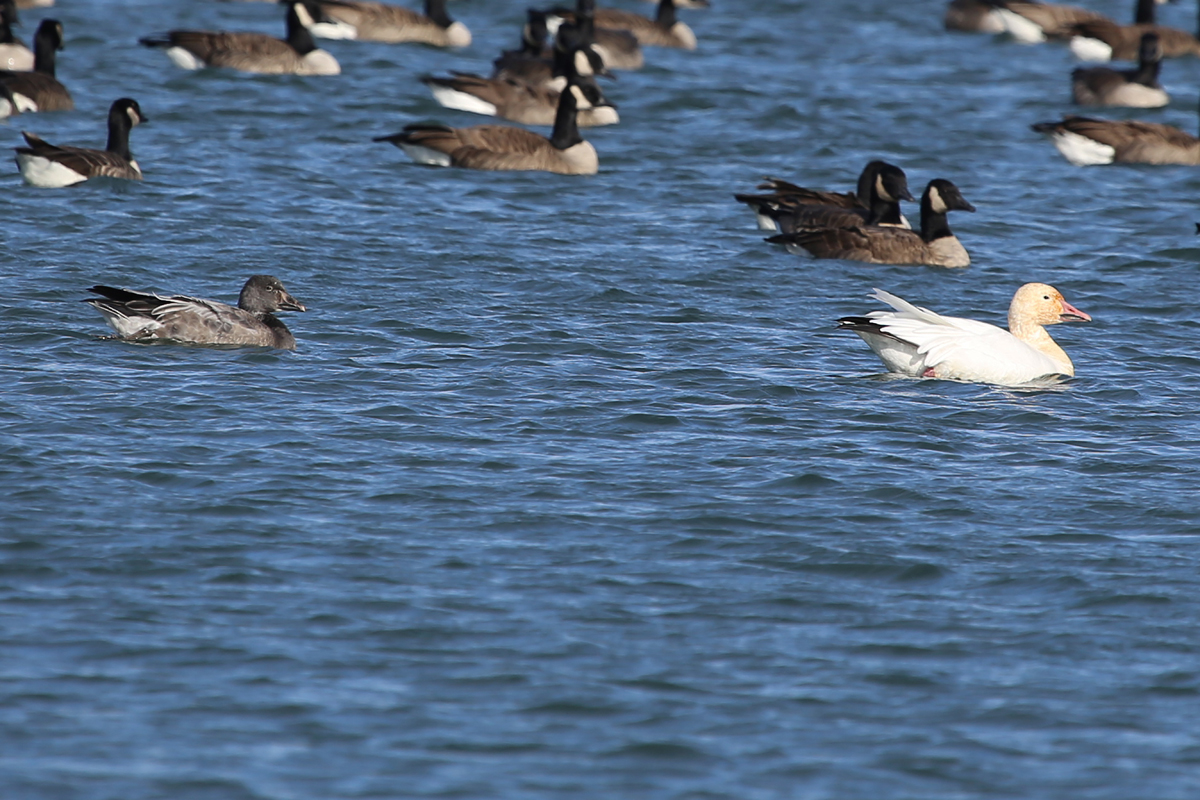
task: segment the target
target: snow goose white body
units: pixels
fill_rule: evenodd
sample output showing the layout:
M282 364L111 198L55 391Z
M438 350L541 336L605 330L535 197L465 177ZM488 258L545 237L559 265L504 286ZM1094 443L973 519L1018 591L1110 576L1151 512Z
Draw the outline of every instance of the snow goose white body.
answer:
M1056 288L1041 283L1028 283L1018 289L1009 308L1009 331L980 321L941 315L914 305L892 294L876 289L873 296L892 307L892 311L873 311L862 317L839 318L839 328L856 331L892 372L915 377L928 377L1007 386L1015 386L1056 375L1074 376L1074 367L1067 355L1048 334L1044 326L1069 321L1090 321L1090 316L1070 305Z

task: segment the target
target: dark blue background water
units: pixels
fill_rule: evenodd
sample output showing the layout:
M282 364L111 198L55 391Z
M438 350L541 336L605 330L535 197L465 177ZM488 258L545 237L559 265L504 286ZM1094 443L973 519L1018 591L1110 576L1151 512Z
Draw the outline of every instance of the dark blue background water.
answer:
M267 3L59 2L68 37L58 73L75 94L78 112L17 117L0 130L9 147L26 128L54 141L102 146L104 112L115 96L136 96L152 122L132 132L145 183L36 190L5 174L0 345L0 797L76 800L366 798L1180 798L1200 797L1200 594L1195 201L1200 175L1190 168L1072 168L1027 127L1068 110L1068 52L942 32L940 2L725 2L685 16L702 43L695 53L648 51L649 66L608 86L623 123L587 132L603 164L595 178L424 169L372 138L429 116L465 126L482 119L438 108L415 78L424 71L486 70L499 49L515 46L525 3L452 3L476 37L466 51L330 42L345 71L334 79L181 72L134 39L175 26L281 31L281 10ZM951 219L976 263L958 272L802 260L764 243L748 211L731 200L765 173L847 190L870 157L901 163L917 190L933 176L953 179L980 211ZM1078 378L1053 390L1023 391L882 377L880 363L857 337L832 331L835 317L870 310L875 285L941 311L1002 323L1013 290L1028 279L1053 283L1096 322L1053 329L1076 363ZM276 274L311 311L289 316L297 353L119 344L82 299L95 282L229 299L253 272ZM1163 111L1111 112L1195 127L1200 62L1166 63L1174 104ZM1193 6L1165 9L1165 21L1191 28ZM25 12L25 36L47 12ZM1124 19L1124 2L1093 4Z

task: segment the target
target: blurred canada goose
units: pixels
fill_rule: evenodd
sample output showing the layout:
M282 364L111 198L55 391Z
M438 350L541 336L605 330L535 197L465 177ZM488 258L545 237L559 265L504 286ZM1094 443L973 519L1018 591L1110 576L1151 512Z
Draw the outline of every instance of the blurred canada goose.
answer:
M1004 26L1004 32L1017 41L1024 43L1037 43L1050 39L1060 39L1066 37L1074 25L1093 22L1112 22L1102 14L1078 6L1014 0L1003 0L995 4L998 6L995 16Z
M1003 0L951 0L947 6L944 16L944 26L946 30L998 34L1005 33L1005 23L996 10L1001 7Z
M595 12L594 0L577 0L577 5L575 10L558 7L546 12L546 23L551 34L555 34L561 24L575 24L581 30L584 41L592 45L599 54L608 68L622 70L640 70L644 65L644 55L636 36L628 30L620 30L597 25L594 16Z
M512 78L490 79L463 73L454 73L450 78L424 76L420 79L430 88L435 99L444 107L498 117L529 125L554 125L561 91L546 84L533 85ZM569 77L579 84L591 107L578 109L577 124L583 128L615 124L620 121L615 106L608 102L594 80L595 74L608 74L601 60L590 45L580 46L578 32L573 26L562 26L556 39L553 73L565 82Z
M471 45L472 35L465 25L450 18L445 7L445 0L426 0L423 14L403 7L365 0L319 0L320 11L332 22L318 22L310 28L314 36L392 43L417 42L439 47L465 47Z
M1169 103L1169 97L1158 81L1162 55L1158 34L1148 31L1142 36L1138 68L1131 70L1114 70L1106 67L1076 68L1072 73L1072 91L1074 101L1080 105L1149 108L1163 107Z
M676 0L659 0L655 20L642 15L617 9L604 8L594 10L594 20L597 27L615 30L626 30L633 34L640 45L678 48L692 50L696 48L697 42L694 32L684 23L676 19Z
M36 56L34 72L0 72L0 85L6 90L6 97L0 100L0 119L15 113L72 110L74 106L70 93L56 78L56 51L63 48L63 26L56 20L46 19L41 22L34 38Z
M595 174L598 170L598 158L594 147L580 136L575 117L577 108L588 108L588 100L580 87L572 81L561 94L553 131L549 138L521 128L497 125L485 125L458 129L440 125L420 124L406 126L401 133L378 137L374 141L387 141L404 150L416 163L437 166L453 166L485 170L526 170L545 171L563 174Z
M545 13L535 9L527 9L527 21L522 30L522 40L520 49L503 51L493 62L492 79L512 79L536 86L547 85L553 78L553 50L548 48L546 42L549 35ZM563 83L552 88L559 90L565 85L565 77Z
M890 311L873 311L865 315L839 318L837 328L856 332L881 359L890 372L911 377L936 378L1016 387L1041 379L1075 375L1074 366L1065 352L1049 335L1044 326L1066 322L1091 320L1090 316L1069 304L1056 288L1043 283L1030 283L1019 287L1009 306L1007 331L991 324L969 319L946 316L912 304L892 294L876 289L872 296L892 307Z
M16 161L23 179L30 185L49 188L63 187L97 177L142 180L142 173L129 148L129 136L131 128L147 120L136 101L129 98L120 98L113 103L108 114L108 140L105 150L51 145L32 133L22 132L28 146L16 148Z
M223 67L260 74L333 75L340 74L340 67L332 55L317 47L308 28L320 16L312 0L296 0L287 7L287 39L283 40L262 33L174 30L162 35L143 38L138 41L148 47L165 48L168 56L179 67L192 70L207 67Z
M1048 135L1056 148L1069 162L1077 166L1104 165L1117 163L1200 165L1200 140L1174 126L1130 120L1103 120L1071 115L1058 122L1037 123L1031 126L1034 131Z
M1079 23L1069 27L1070 49L1077 58L1087 61L1106 61L1110 60L1135 61L1139 58L1142 36L1149 31L1158 34L1162 51L1162 57L1171 58L1200 54L1200 40L1186 31L1155 24L1155 0L1137 0L1134 25L1122 26L1108 19Z
M215 301L180 295L165 296L98 285L89 290L103 297L83 300L100 311L119 339L131 341L166 340L196 344L261 346L295 351L296 339L284 324L272 314L277 311L306 311L306 307L289 294L278 279L267 275L254 275L244 284L236 307Z
M734 194L735 199L750 206L755 211L759 229L781 231L779 218L802 206L832 207L870 214L872 210L871 195L889 195L897 199L913 200L907 189L907 180L902 170L881 160L868 162L860 174L855 192L841 193L809 189L780 179L767 177L758 186L758 190L768 190L770 194ZM900 215L898 201L894 206L898 220L890 215L891 209L879 208L879 217L887 224L908 228L908 222ZM881 173L886 173L888 178L882 178Z
M14 0L0 0L0 70L21 71L33 70L34 54L12 34L11 26L19 24L19 19Z
M966 267L971 262L968 253L949 228L946 215L951 210L975 211L974 207L964 199L956 186L945 179L935 179L929 183L921 199L921 233L901 228L872 225L836 228L808 228L768 238L768 242L785 244L791 252L803 251L817 258L834 258L880 264L952 267Z

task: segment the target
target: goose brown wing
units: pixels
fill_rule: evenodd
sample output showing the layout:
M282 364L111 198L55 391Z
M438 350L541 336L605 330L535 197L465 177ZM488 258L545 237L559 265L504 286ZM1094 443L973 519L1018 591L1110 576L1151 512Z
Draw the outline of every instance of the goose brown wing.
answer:
M115 153L104 150L52 145L31 133L23 132L29 147L17 148L17 152L35 155L56 162L81 175L88 177L108 177L138 180L142 180L142 174L131 161Z
M429 17L404 7L374 2L356 2L349 0L335 0L331 3L326 0L320 3L321 11L332 19L358 27L379 27L406 26L429 22Z
M74 109L73 101L69 92L56 78L41 72L22 72L0 71L0 84L4 85L10 92L20 94L34 101L37 105L39 111L62 111Z
M868 213L866 209L855 208L855 209L821 205L798 205L788 213L781 213L777 218L781 231L786 234L804 229L821 228L855 228L863 225L866 221Z
M210 66L231 68L246 71L269 71L292 72L301 60L294 49L287 42L265 34L237 32L171 31L168 35L170 45L183 48Z
M1021 16L1039 26L1047 36L1056 37L1071 35L1073 26L1092 23L1098 23L1116 26L1114 22L1102 14L1075 6L1049 3L1007 2L1002 5L1008 10Z
M927 246L918 234L910 230L897 228L870 226L841 228L801 229L794 233L770 237L767 241L799 246L817 258L831 258L883 264L918 264L925 263L923 256Z

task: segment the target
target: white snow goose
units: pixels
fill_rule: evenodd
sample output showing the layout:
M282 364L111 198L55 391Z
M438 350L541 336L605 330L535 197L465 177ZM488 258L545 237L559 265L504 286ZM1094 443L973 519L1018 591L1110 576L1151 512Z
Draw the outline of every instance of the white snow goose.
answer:
M975 320L945 316L911 304L895 295L876 289L873 297L891 306L893 311L873 311L866 315L840 318L838 328L857 332L892 372L913 377L925 377L1008 386L1016 386L1055 376L1074 376L1074 367L1070 359L1048 334L1043 326L1068 321L1090 321L1091 317L1068 303L1056 288L1043 283L1028 283L1018 289L1010 305L1008 317L1009 330Z

